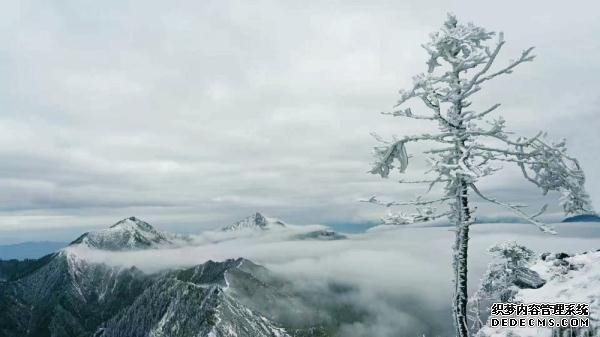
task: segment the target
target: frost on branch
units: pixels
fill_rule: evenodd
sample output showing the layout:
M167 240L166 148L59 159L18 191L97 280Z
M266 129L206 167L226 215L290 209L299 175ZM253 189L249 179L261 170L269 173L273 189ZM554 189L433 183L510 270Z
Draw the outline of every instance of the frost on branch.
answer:
M510 73L519 65L533 60L532 48L524 49L519 56L496 70L493 66L505 43L503 34L488 31L471 23L461 25L453 15L449 15L441 29L430 36L430 41L422 45L428 56L426 72L414 75L412 87L400 91L400 98L393 111L382 113L389 116L417 120L423 123L431 122L437 132L399 137L389 142L374 134L380 145L375 148L375 162L370 172L386 178L395 167L401 174L406 171L411 157L407 153L407 146L411 143L428 142L433 147L423 153L431 167L427 175L418 181L428 184L427 191L431 191L436 184L443 184L447 211L462 209L455 205L457 194L466 196L470 190L485 200L509 209L546 232L554 232L536 218L541 214L532 214L524 210L524 206L487 196L478 189L477 184L480 178L492 175L506 163L512 163L520 167L526 178L540 188L544 194L550 191L557 191L562 194L561 204L566 214L594 213L584 186L585 178L578 162L567 154L564 142L551 144L544 141L541 133L532 137L511 137L512 132L506 131L506 121L501 117L490 117L500 107L499 103L479 109L472 107L472 100L485 82ZM422 215L431 211L413 203L406 203L417 210L409 212L401 212L398 223L409 223L434 219L449 212L434 213L431 217ZM427 112L419 112L403 105L410 100L421 102ZM466 208L461 210L472 214L474 209Z
M468 249L470 225L475 221L472 197L476 196L483 200L509 209L545 232L555 233L550 227L539 220L538 216L546 210L545 206L539 211L529 212L524 205L489 196L478 187L482 178L491 176L505 164L512 164L520 167L526 179L538 186L543 192L556 191L562 193L561 203L567 215L592 211L584 185L583 173L576 160L567 155L564 143L549 144L541 139L541 133L532 137L513 137L511 132L506 131L506 121L501 117L492 118L500 106L499 102L490 106L477 106L474 100L477 94L487 82L510 74L519 66L534 59L533 48L526 48L514 59L499 67L496 61L505 43L503 33L497 34L470 23L462 24L453 15L449 15L438 32L433 33L423 47L428 55L426 71L413 77L412 87L400 91L400 98L392 111L382 114L396 118L410 119L431 126L431 133L395 137L390 143L375 135L380 145L375 148L376 161L370 173L386 178L395 167L401 173L405 172L412 157L406 153L413 143L425 143L432 146L422 153L430 167L422 179L410 181L402 179L401 183L423 183L427 185L425 193L431 192L436 185L444 188L441 196L425 199L424 195L417 196L414 200L402 202L381 202L375 196L366 201L383 206L410 208L395 212L383 219L384 223L397 225L428 221L444 217L453 222L456 235L453 250L454 283L453 312L457 337L468 337L467 307ZM404 105L410 102L422 104L422 112Z
M390 172L394 167L395 160L398 162L398 168L401 173L405 171L408 165L408 157L405 146L403 141L396 141L391 145L384 147L376 147L374 150L376 157L376 161L373 168L369 173L378 174L383 178L387 178Z
M525 146L518 145L516 148L521 153L518 163L525 177L542 189L544 195L549 191L557 191L561 193L560 203L566 215L594 214L594 211L589 196L585 190L584 186L585 182L585 175L577 160L567 155L566 142L564 141L549 145L538 139L536 139Z

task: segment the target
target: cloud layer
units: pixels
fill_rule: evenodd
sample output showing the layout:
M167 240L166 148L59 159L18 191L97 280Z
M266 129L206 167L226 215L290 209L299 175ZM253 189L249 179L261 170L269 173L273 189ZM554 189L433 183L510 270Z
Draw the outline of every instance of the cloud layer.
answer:
M454 234L446 228L402 228L380 232L352 235L347 240L331 241L307 241L289 240L295 234L309 229L292 227L292 230L248 232L238 237L231 233L208 232L195 237L196 245L191 247L127 252L111 252L80 248L67 248L88 261L128 267L135 266L147 272L154 272L165 269L190 266L210 260L244 257L263 265L287 278L298 287L304 287L312 292L321 292L330 299L337 298L328 287L332 282L350 287L353 291L348 293L345 299L368 314L367 319L343 326L341 335L351 337L367 336L380 337L403 336L449 336L452 327L450 306L451 288L451 247ZM597 249L600 236L596 223L557 224L558 235L554 236L542 233L531 225L523 224L479 224L473 226L470 251L470 289L474 290L489 260L486 249L496 243L514 239L517 232L519 242L539 252L552 251L580 252Z

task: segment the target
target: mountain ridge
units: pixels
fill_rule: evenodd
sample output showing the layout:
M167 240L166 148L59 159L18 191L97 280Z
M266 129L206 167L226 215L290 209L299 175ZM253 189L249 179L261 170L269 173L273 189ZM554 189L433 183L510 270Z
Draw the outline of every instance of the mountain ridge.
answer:
M229 259L222 261L208 261L194 266L147 273L135 267L113 266L88 260L76 247L80 245L93 250L107 250L118 254L123 251L168 248L176 244L177 236L156 230L149 224L132 216L122 220L103 230L85 233L71 243L68 247L39 259L20 263L5 281L0 281L0 337L134 337L159 336L182 337L290 337L283 326L294 330L294 336L315 337L327 336L324 329L313 323L298 323L290 319L297 312L313 315L306 298L317 298L314 294L306 297L284 290L292 288L288 282L274 275L267 269L244 258ZM250 217L255 224L264 225L268 220L258 213ZM318 315L309 322L319 322ZM283 223L274 226L284 227Z

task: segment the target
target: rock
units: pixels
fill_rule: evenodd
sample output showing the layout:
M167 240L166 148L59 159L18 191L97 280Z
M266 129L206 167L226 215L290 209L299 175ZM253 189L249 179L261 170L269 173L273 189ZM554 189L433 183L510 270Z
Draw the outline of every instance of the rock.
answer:
M562 252L560 253L558 253L555 255L556 259L560 259L560 260L570 257L570 255L566 253Z
M513 282L516 286L522 289L537 289L543 286L547 282L540 277L538 273L534 271L527 268L521 268L515 270L515 276L514 274L515 279Z
M563 266L567 267L569 266L569 262L564 260L562 260L558 259L553 262L554 267L555 266Z

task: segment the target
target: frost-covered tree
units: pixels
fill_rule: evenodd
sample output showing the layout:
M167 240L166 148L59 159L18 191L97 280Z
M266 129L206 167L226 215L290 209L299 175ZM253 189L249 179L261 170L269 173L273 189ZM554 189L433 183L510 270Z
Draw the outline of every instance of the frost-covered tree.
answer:
M387 206L411 206L413 211L394 213L383 221L388 224L403 224L428 221L448 216L455 225L456 236L454 247L453 265L455 286L453 301L453 311L457 336L468 337L467 314L467 261L469 229L474 220L471 198L473 194L485 200L512 210L544 231L552 233L552 229L537 218L546 208L534 214L527 213L522 205L498 200L481 192L478 186L479 180L496 172L502 163L512 163L520 167L526 179L541 188L543 192L558 191L563 194L562 204L567 215L592 212L589 199L584 189L584 175L577 161L566 154L565 142L551 143L545 140L545 133L540 133L532 137L513 137L506 131L503 117L491 118L492 113L501 105L497 104L480 110L472 108L472 100L486 82L501 76L509 74L519 65L533 60L532 48L526 49L516 58L503 67L493 70L493 65L505 43L502 32L498 34L495 42L491 43L496 34L470 23L461 25L453 15L449 15L439 31L432 34L430 41L422 45L429 55L426 72L416 75L410 89L400 91L400 98L395 110L384 114L432 123L437 129L431 133L399 137L387 142L380 136L374 135L381 145L375 148L376 160L371 173L387 177L395 167L401 172L406 171L409 161L407 148L411 143L428 142L432 147L424 153L431 168L422 179L411 181L405 180L401 183L424 183L429 185L428 192L439 183L443 188L443 195L434 198L418 197L408 202L383 202L374 197L367 201ZM429 113L414 112L404 104L413 99L423 102Z

